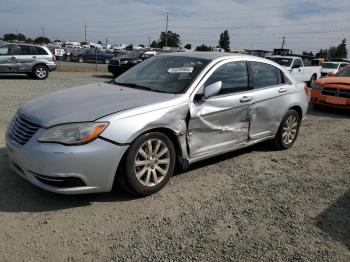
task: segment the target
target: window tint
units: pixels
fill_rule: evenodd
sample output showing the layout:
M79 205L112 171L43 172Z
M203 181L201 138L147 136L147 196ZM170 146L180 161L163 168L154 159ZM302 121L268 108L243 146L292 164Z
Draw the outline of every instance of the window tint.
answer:
M218 81L222 81L222 88L220 94L226 94L244 91L248 89L248 75L247 71L246 62L233 62L227 63L221 66L209 77L204 86L207 86Z
M35 47L36 51L38 55L49 55L47 53L43 48L39 47Z
M35 55L37 54L35 49L33 48L35 47L24 45L18 45L18 51L19 55Z
M253 80L253 85L255 89L257 88L261 88L278 85L279 84L279 80L277 75L278 69L268 64L256 62L251 62L250 64Z

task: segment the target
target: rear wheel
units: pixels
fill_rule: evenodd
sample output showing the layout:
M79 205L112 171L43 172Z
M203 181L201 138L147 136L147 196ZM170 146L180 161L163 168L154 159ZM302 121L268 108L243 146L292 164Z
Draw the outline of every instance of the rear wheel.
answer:
M286 114L282 120L280 124L280 126L276 135L273 142L274 142L275 147L276 147L281 150L290 148L295 142L297 138L299 131L301 119L297 111L293 109L290 109Z
M163 188L168 182L174 172L176 156L175 155L175 149L170 139L164 134L157 132L152 132L140 136L133 142L127 153L125 167L125 181L132 190L126 190L141 195L149 195L157 192ZM125 189L125 183L123 186Z
M49 72L47 68L43 65L38 65L34 67L33 71L33 75L34 75L36 79L41 80L43 80L47 78L49 74Z

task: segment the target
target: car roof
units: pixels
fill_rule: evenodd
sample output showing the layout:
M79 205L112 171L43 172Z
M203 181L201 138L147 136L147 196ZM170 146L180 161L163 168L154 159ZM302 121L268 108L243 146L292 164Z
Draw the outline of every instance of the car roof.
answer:
M194 51L196 52L179 52L160 54L163 56L175 56L190 57L208 60L212 60L223 57L227 57L242 58L253 57L249 55L231 53L219 52L198 52Z

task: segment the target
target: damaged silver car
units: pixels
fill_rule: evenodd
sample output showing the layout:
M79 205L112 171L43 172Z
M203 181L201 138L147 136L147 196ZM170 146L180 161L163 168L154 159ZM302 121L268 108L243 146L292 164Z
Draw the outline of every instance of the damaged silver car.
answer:
M95 84L68 89L36 98L20 108L9 125L6 136L6 142L11 165L16 172L38 187L57 193L70 194L100 192L110 191L115 183L119 183L124 188L137 194L148 195L156 192L165 186L173 174L176 165L186 168L192 163L267 140L271 140L278 149L286 149L292 146L296 140L301 122L307 110L308 102L304 86L295 82L287 71L274 62L257 57L208 52L167 54L151 58L134 67L110 83Z

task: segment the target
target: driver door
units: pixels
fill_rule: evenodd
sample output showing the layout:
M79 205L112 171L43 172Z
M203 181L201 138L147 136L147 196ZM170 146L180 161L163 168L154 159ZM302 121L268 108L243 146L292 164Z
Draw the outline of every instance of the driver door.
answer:
M248 73L247 66L245 61L233 62L224 61L215 66L200 83L201 89L198 91L190 105L190 117L187 136L188 140L190 159L198 158L232 149L235 145L248 141L249 125L249 112L250 102L252 98L249 94L248 87ZM201 98L205 87L218 81L222 81L222 87L220 93L207 99Z

